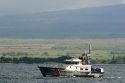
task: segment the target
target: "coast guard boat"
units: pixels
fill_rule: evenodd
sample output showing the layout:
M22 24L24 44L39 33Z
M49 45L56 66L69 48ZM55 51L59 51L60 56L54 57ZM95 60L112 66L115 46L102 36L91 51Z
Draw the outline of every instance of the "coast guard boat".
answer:
M104 72L103 68L96 67L98 68L93 67L90 63L89 58L91 54L90 45L89 47L89 52L87 52L83 54L82 55L82 56L78 58L74 58L70 59L64 61L64 65L63 63L60 67L56 67L52 66L51 67L45 66L38 66L38 68L39 68L41 72L44 77L49 76L64 77L103 77L104 73Z

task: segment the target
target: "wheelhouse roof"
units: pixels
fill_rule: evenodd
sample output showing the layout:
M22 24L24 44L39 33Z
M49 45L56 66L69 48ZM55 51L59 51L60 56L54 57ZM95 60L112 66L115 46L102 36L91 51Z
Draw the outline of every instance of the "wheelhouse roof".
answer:
M75 58L66 60L64 61L73 62L81 62L82 60Z

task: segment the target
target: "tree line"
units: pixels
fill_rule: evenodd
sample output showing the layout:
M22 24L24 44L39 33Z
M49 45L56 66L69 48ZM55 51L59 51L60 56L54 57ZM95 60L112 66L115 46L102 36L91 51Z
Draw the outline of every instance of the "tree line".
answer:
M21 57L17 58L19 57L12 57L14 58L10 57L1 56L0 59L0 63L36 63L51 62L62 62L66 59L70 59L72 57L68 56L63 56L55 58L47 58L33 57L26 57L28 56ZM113 56L111 60L106 60L92 59L89 61L93 64L125 64L125 56L116 56L118 57Z
M10 57L1 56L0 59L0 63L37 63L50 62L60 62L60 63L67 59L68 59L72 58L68 56L63 56L55 58L47 58L33 57L26 57L28 56L20 57L12 57L14 58Z
M92 62L90 63L97 64L125 64L125 56L114 56L110 59L105 60L107 59L93 59L89 60Z

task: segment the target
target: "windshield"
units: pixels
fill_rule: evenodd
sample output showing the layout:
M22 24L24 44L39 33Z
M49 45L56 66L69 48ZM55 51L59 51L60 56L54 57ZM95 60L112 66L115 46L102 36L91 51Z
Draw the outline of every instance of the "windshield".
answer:
M74 62L66 61L65 64L79 64L79 62Z

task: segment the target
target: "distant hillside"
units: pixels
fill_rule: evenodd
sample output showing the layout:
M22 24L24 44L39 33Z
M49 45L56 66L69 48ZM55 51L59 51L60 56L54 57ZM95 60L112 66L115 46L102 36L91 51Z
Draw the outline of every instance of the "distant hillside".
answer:
M0 17L0 37L9 37L34 38L124 38L125 36L125 5L116 5L114 6L97 7L93 8L87 8L76 10L72 10L47 12L32 14L17 15L7 16Z

